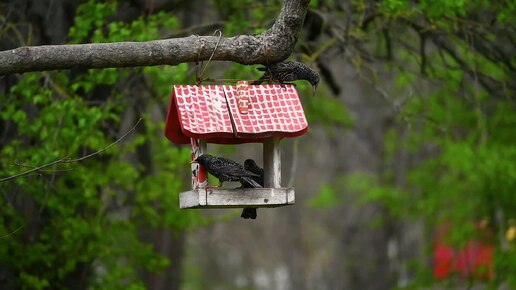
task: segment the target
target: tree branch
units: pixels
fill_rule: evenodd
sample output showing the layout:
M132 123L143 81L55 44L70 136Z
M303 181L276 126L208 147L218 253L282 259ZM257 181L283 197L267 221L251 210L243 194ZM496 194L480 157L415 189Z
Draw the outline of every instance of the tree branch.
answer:
M189 37L141 42L98 43L90 44L30 46L20 47L12 50L0 51L0 75L4 75L34 71L41 71L63 69L78 69L145 66L166 65L176 65L180 63L201 61L209 59L218 41L218 36L187 36ZM213 56L213 60L219 60L232 61L243 64L262 64L284 60L290 55L296 42L306 14L309 0L284 0L280 14L271 28L262 34L257 36L243 35L227 38L222 38Z
M429 32L431 31L422 25L407 19L401 19L420 35L425 35L441 50L447 53L459 65L460 69L470 76L471 78L476 79L489 94L494 97L503 99L507 99L507 94L503 91L503 82L474 69L466 61L447 40L445 33L441 33Z

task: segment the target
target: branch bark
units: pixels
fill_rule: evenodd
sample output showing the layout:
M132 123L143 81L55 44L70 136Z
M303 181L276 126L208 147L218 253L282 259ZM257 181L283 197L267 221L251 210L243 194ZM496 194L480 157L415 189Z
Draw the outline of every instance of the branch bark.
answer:
M213 52L218 40L218 36L190 36L186 37L142 42L94 43L90 44L66 45L27 46L0 52L0 75L4 75L34 71L43 71L63 69L78 69L167 65L176 65L180 63L208 60ZM221 39L212 59L219 60L232 61L243 64L262 64L284 60L290 55L296 42L306 14L309 0L284 0L280 14L271 28L262 34L257 36L243 35Z

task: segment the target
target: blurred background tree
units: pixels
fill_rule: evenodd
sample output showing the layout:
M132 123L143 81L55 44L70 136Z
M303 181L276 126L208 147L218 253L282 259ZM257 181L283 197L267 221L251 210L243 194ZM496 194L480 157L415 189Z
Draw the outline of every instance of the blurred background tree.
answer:
M194 83L195 64L143 68L57 71L5 76L0 79L0 179L69 155L74 158L91 154L114 142L143 118L134 133L103 153L79 163L63 164L0 183L0 283L3 289L297 289L483 288L516 288L516 244L509 238L516 215L516 158L515 69L516 1L353 0L349 1L312 1L293 57L319 69L324 82L314 99L305 83L297 85L312 129L304 137L283 142L283 186L296 186L297 205L286 208L259 211L257 221L240 220L238 211L178 211L178 193L189 187L189 148L171 145L162 134L172 84ZM0 50L28 45L151 40L195 34L210 35L219 28L225 36L261 33L272 24L282 4L278 1L109 1L15 0L0 3ZM445 243L458 249L476 239L495 245L494 275L466 275L452 271L445 277L435 277L432 250L436 244L436 231L446 225ZM207 72L211 77L253 79L259 75L253 66L211 62ZM241 161L260 156L260 145L210 146L210 150ZM479 224L491 234L480 238Z

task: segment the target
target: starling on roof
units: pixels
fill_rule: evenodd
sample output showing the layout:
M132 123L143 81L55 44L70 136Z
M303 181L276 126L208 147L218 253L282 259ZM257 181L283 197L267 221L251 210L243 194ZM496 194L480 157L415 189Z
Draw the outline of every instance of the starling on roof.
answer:
M248 171L258 175L258 176L253 177L253 180L259 184L260 184L262 188L264 185L264 170L257 165L255 161L251 159L247 159L244 163L244 168ZM255 208L244 208L242 212L241 217L245 219L256 219L257 215L257 209ZM243 186L245 188L251 188L254 187L250 184L244 181Z
M320 78L318 72L310 68L304 64L299 62L291 61L286 60L281 62L258 68L258 70L265 72L263 76L258 80L251 83L253 85L261 84L264 81L272 79L278 81L282 84L286 82L300 80L305 80L309 82L312 86L314 96L316 90L319 83Z
M224 181L240 181L242 184L247 183L254 187L258 188L262 186L252 179L255 177L259 177L259 175L251 172L244 169L244 166L232 160L220 157L216 157L209 154L202 154L193 161L191 162L200 164L205 167L207 172L219 179L219 187L221 187Z

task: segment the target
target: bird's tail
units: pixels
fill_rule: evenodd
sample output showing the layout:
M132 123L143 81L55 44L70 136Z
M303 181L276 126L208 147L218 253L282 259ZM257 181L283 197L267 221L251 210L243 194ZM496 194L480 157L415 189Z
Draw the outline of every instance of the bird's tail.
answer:
M256 219L257 215L257 209L255 208L244 208L242 212L241 217L245 219Z
M246 177L242 177L243 180L251 185L255 188L262 188L262 186L254 180L252 178Z

